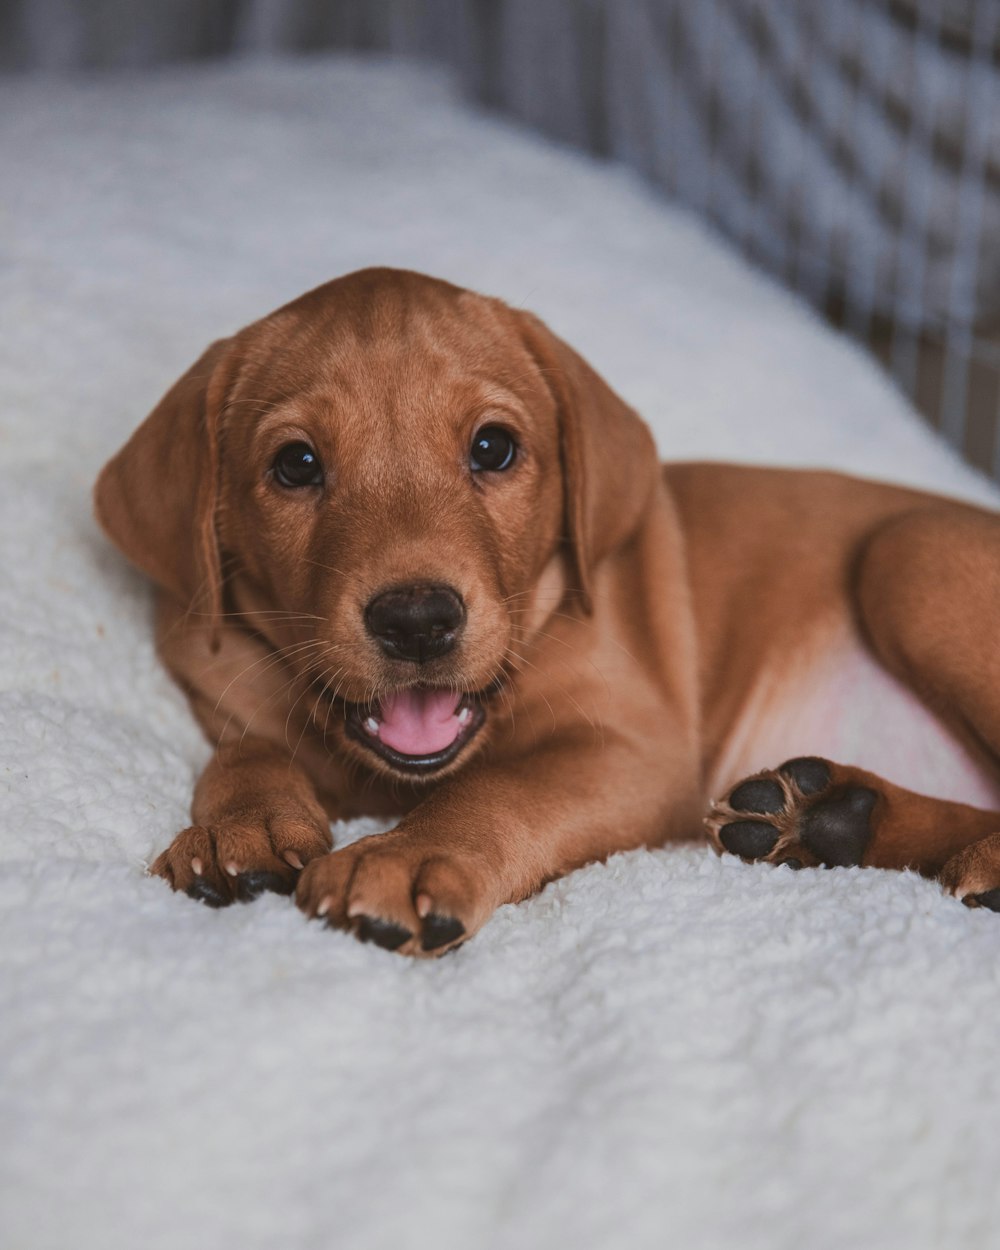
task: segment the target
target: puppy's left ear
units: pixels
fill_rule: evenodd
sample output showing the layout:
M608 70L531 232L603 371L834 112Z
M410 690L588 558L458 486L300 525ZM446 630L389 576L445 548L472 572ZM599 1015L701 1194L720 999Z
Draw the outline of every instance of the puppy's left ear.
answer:
M100 474L94 492L96 515L104 530L131 562L185 607L208 617L215 636L221 611L221 561L216 530L219 448L219 422L230 380L231 339L213 343L196 363L179 379Z
M586 612L592 612L593 571L602 559L625 543L639 525L661 472L653 436L643 421L578 354L532 314L517 312L526 345L538 364L558 410L564 483L565 529L577 575L578 589Z

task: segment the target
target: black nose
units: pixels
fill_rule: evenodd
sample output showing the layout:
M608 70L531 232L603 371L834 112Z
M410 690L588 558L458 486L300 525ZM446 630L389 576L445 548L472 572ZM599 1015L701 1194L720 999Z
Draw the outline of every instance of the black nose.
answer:
M459 594L450 587L442 585L404 585L390 588L374 597L365 608L365 619L368 630L378 641L385 654L393 658L422 663L445 654L454 647L457 635L466 617L465 607Z

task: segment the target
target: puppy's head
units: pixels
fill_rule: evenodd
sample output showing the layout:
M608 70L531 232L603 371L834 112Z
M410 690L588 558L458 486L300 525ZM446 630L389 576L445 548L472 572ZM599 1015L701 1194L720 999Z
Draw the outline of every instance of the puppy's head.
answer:
M208 349L102 472L96 488L97 513L106 531L135 564L185 606L218 622L223 615L264 635L294 671L314 682L316 710L338 747L379 772L408 778L439 777L487 739L493 693L517 666L517 650L555 609L591 611L594 567L634 531L656 478L655 452L646 427L581 359L533 317L441 281L403 271L373 268L328 283Z

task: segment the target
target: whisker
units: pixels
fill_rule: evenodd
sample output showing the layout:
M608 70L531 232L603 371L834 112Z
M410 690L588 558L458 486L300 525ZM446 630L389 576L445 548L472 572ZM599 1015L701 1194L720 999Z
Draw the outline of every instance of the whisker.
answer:
M288 721L294 708L311 687L312 683L309 673L308 671L297 673L293 672L287 681L265 699L259 703L250 716L247 721L240 738L239 748L241 752L244 739L253 722L262 710L283 694L287 695L298 681L304 682L304 688L300 693L293 704L286 719L286 745L290 746L287 737L287 731ZM303 645L302 650L311 647L318 647L330 652L339 648L322 640L317 641ZM232 719L232 714L226 724L226 729Z
M213 618L259 617L268 619L311 620L327 621L326 617L313 613L274 609L254 609L240 611L236 610L218 613L201 612L194 610L190 611L190 616L201 616Z
M305 688L292 705L286 718L285 727L285 733L286 745L291 745L288 741L288 726L295 708L306 693L313 689L317 680L322 682L320 690L316 696L312 707L303 718L303 725L290 759L289 764L293 763L304 736L311 723L315 725L315 717L317 705L327 687L325 676L331 670L332 664L322 669Z
M612 698L612 689L611 684L605 673L591 657L582 653L580 649L559 636L540 629L532 637L532 642L538 637L561 645L585 663L596 675L600 680L608 697ZM568 664L566 660L561 661Z
M501 684L498 688L498 693L507 710L510 724L509 740L513 740L516 734L516 725L515 704L513 699L505 684ZM532 734L535 735L535 727L529 711L528 716Z
M522 678L526 674L525 664L530 667L530 662L511 648L508 648L504 656L511 664ZM552 718L553 733L558 729L558 720L553 707L544 692L540 690L538 693L546 705Z
M562 683L550 672L546 674L556 684L563 695L581 715L591 728L599 737L602 745L604 740L604 729L603 720L599 725L584 709L576 699L570 694ZM513 654L520 661L538 672L544 672L539 667L526 657L512 651L508 647L508 654Z
M276 698L292 689L297 678L293 676L270 695L259 703L247 719L240 736L237 748L238 755L242 757L242 750L246 737L252 726L253 722L264 708L273 702ZM226 724L227 730L232 718L232 714Z
M328 644L321 640L312 640L286 647L273 649L241 669L226 685L220 695L213 710L213 714L217 713L222 701L236 682L244 678L254 669L263 664L265 667L254 676L258 677L281 663L310 650L327 646Z
M327 704L322 733L323 742L326 747L326 738L329 727L329 718L338 697L339 691L343 683L344 668L337 669L324 685L320 696L326 700ZM339 678L336 688L328 697L331 683Z
M225 695L235 682L259 665L264 665L254 678L262 676L280 665L287 658L282 653L269 653L244 669L232 679L219 697L213 711L213 715L217 714ZM300 679L302 675L293 672L285 683L259 704L250 718L251 722L255 718L259 711L285 690L295 681ZM304 653L311 648L321 648L325 645L319 641L299 645L300 652ZM236 714L235 708L227 718L219 737L226 734ZM249 724L249 720L241 736L241 744Z
M558 611L550 611L546 617L546 621L555 618L569 621L576 624L580 624L580 618ZM618 639L611 637L607 640L615 646L629 659L639 666L639 661ZM512 616L525 614L532 609L511 609L508 614ZM545 636L552 637L555 641L555 636L544 632L540 627L532 636Z
M304 556L300 558L305 562L314 565L320 568L331 572L340 576L347 576L345 571L320 561Z

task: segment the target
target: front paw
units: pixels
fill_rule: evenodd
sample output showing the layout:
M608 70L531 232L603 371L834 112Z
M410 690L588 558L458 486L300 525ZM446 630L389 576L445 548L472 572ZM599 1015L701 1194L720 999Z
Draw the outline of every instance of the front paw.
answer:
M193 826L181 832L152 865L148 872L164 878L173 888L214 908L237 902L248 902L267 892L291 895L303 866L328 852L331 843L329 832L306 815L273 812L242 814L221 820L209 826Z
M416 956L437 956L458 946L478 930L494 909L488 891L488 874L477 864L428 845L416 834L403 832L372 836L311 862L301 874L296 891L296 903L311 918L322 918L327 925L352 932L359 939L399 953Z

